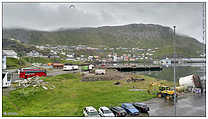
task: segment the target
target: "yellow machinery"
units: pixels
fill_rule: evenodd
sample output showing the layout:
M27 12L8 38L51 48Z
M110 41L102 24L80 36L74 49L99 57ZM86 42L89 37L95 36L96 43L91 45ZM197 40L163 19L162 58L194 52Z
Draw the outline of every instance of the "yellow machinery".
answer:
M168 100L171 99L173 100L174 98L174 90L172 90L167 86L160 86L159 88L159 92L157 94L158 97L163 97Z

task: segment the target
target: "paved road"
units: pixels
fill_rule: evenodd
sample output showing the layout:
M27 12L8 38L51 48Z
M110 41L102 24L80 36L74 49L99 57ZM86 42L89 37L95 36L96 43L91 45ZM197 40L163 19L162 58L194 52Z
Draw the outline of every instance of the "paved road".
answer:
M79 72L81 70L68 71L64 71L61 69L53 69L52 71L48 71L47 74L47 76L54 76L62 74L73 73Z
M187 95L183 97L178 99L176 107L176 116L193 116L197 117L206 116L206 99L205 95L196 95L192 94L194 95ZM150 106L149 116L174 116L174 105L172 103L168 102L167 102L163 99L156 98L145 102L146 103Z

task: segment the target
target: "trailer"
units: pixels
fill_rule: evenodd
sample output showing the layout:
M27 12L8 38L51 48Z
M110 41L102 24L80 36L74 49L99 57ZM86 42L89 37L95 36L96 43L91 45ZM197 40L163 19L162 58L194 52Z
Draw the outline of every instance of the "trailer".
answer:
M77 65L73 65L73 70L78 70L79 68L79 66Z
M12 86L11 85L11 74L8 72L2 72L2 87L4 88Z

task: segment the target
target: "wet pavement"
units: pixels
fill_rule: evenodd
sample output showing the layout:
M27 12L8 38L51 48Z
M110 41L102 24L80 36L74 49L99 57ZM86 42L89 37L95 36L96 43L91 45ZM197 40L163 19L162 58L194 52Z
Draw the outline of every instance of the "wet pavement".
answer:
M176 116L183 117L183 116L187 117L191 116L192 117L202 117L206 116L206 99L205 95L191 94L189 94L178 98L176 106ZM144 102L150 107L149 116L175 116L174 113L174 107L173 102L164 100L164 99L159 98L155 98L151 100Z

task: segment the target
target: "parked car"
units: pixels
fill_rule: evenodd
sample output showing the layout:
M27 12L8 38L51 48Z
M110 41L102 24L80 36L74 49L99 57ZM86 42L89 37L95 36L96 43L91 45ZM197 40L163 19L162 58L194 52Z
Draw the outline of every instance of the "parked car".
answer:
M141 112L147 113L149 110L149 106L148 108L147 104L143 103L141 103L135 102L137 103L133 103L133 106L139 110Z
M127 113L131 116L135 116L140 114L139 110L138 110L130 103L123 103L121 107L125 109Z
M105 117L114 117L115 116L111 110L109 108L105 107L100 107L98 110L98 111L100 115L100 116Z
M94 107L90 106L86 107L83 109L83 115L86 117L100 117L99 113L97 111Z
M127 112L122 108L118 106L114 107L111 107L110 109L114 114L116 117L125 117L127 114Z

